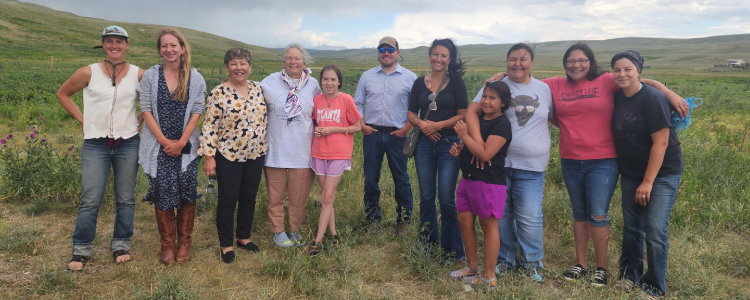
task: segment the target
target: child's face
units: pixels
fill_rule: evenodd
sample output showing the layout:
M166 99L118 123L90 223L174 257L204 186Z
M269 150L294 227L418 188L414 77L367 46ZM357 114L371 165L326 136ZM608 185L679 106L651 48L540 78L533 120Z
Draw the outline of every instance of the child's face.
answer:
M339 82L338 77L335 71L331 70L326 70L323 74L321 81L321 85L325 93L329 95L332 95L338 92L338 88Z
M481 100L481 104L482 110L484 114L489 116L493 116L497 115L501 113L501 109L503 105L502 99L499 96L493 89L489 88L485 88Z

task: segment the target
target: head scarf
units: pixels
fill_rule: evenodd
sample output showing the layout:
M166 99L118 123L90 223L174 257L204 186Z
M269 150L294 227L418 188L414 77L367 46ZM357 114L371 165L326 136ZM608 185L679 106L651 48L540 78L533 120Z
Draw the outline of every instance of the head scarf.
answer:
M302 113L301 102L298 96L299 91L304 87L306 83L309 78L309 74L311 73L311 69L305 67L298 82L294 84L293 80L287 73L286 69L282 69L281 73L282 79L287 85L290 89L284 108L287 115L287 119L285 125L287 125L292 122L294 118Z
M627 50L617 54L612 58L611 62L611 66L614 67L615 62L623 58L630 60L636 67L639 74L640 74L643 68L644 60L642 56L637 52L633 50Z

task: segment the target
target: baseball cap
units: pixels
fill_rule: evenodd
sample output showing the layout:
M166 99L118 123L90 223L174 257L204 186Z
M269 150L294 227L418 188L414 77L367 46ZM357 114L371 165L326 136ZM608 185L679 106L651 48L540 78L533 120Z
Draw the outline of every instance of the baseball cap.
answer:
M102 33L102 38L106 37L107 36L119 36L123 37L128 42L129 38L127 31L121 27L119 26L113 25L105 28ZM94 49L101 48L103 46L99 45L94 47Z
M389 45L399 50L398 43L395 38L388 36L386 36L381 39L378 45L379 46L385 44Z

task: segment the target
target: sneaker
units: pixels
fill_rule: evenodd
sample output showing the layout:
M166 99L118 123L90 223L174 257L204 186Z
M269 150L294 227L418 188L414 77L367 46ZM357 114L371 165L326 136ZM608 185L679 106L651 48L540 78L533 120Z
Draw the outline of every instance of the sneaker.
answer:
M545 281L544 280L540 273L541 273L541 268L535 267L531 268L526 270L528 276L531 280L537 282L542 283Z
M398 236L406 236L408 232L407 229L407 224L405 223L400 223L397 225L396 234Z
M457 280L462 279L468 277L473 277L477 275L479 271L475 270L471 270L466 266L462 268L462 269L449 272L449 278Z
M631 280L625 278L621 278L617 280L616 281L613 285L615 288L623 291L627 293L627 292L631 292L634 288L636 284Z
M602 267L597 267L597 268L594 272L594 276L592 284L596 287L601 287L606 286L608 281L607 279L608 274L607 269L606 269Z
M323 245L321 243L314 241L310 244L309 245L307 251L310 256L315 256L321 252L322 252L323 249Z
M306 245L306 241L302 238L302 235L298 232L291 232L288 237L291 242L295 245L299 246L303 246Z
M564 279L572 281L577 280L582 277L586 275L588 271L589 270L585 268L580 264L576 264L578 265L573 266L568 272L564 273Z
M512 269L511 267L504 263L500 263L496 265L495 271L496 275L497 275L501 277L506 275L505 274L509 273Z
M379 230L379 222L371 222L368 228L368 230L369 234L373 235L377 235Z
M282 248L288 248L294 246L294 244L289 238L285 232L279 232L281 233L276 233L273 238L274 243L278 246Z

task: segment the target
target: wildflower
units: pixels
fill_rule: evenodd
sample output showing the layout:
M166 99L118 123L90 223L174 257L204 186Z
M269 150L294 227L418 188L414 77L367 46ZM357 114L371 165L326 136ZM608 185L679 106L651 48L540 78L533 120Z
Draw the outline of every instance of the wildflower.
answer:
M7 144L3 144L3 147L6 148L7 148Z
M67 152L63 152L62 155L63 157L67 157L68 155L68 153Z
M38 130L34 130L34 134L38 134L40 132Z
M42 142L46 142L47 141L46 137L42 137L41 140Z
M6 140L12 138L13 135L11 134L7 134L5 137Z
M32 130L32 131L36 129L36 127L35 126L31 126L30 130Z
M36 138L36 134L34 133L32 133L28 136L32 139L35 139Z
M70 145L72 146L69 146L68 151L72 151L74 147L74 145Z
M40 120L44 121L42 120L44 120L44 116L42 116L44 115L40 116Z
M43 146L41 145L37 146L40 148L38 149L43 149Z
M4 144L6 144L6 140L4 139L0 139L0 144L6 145Z

